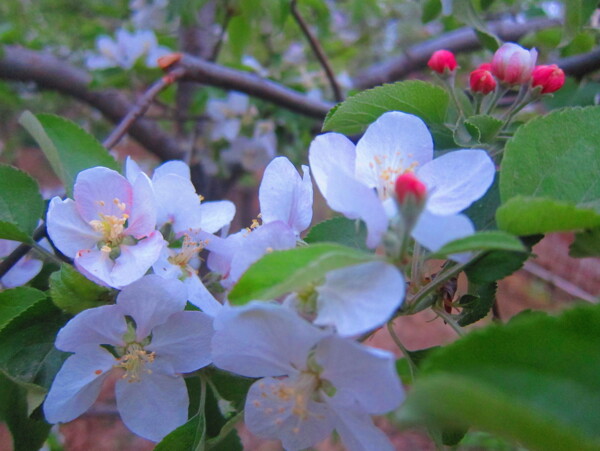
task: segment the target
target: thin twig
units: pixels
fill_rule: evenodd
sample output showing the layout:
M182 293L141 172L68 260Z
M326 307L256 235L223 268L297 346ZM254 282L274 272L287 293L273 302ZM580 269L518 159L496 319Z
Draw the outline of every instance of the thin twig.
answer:
M337 102L341 102L343 99L343 95L327 57L319 41L309 28L302 16L300 14L297 7L297 0L291 0L290 7L293 16L309 43L314 54L325 72L334 94L334 97Z
M233 15L234 8L230 8L226 4L226 11L225 15L217 41L212 50L212 53L208 61L215 62L217 59L219 54L222 47L222 44L224 40L228 25Z
M417 366L411 356L410 353L400 340L395 331L393 325L393 319L387 323L387 328L391 338L403 354L408 364L411 377L411 381L414 382L416 373L418 371Z
M454 331L460 336L465 336L466 332L454 319L451 315L446 312L443 308L433 307L433 311L444 320L447 324L451 326Z
M174 69L151 85L151 86L139 99L136 103L129 111L109 136L104 140L103 145L109 150L115 146L135 122L139 118L145 113L152 103L153 99L162 91L184 75L183 69Z
M531 261L527 261L524 265L523 270L550 284L555 286L564 292L574 297L593 303L598 303L600 299L595 297L571 282Z

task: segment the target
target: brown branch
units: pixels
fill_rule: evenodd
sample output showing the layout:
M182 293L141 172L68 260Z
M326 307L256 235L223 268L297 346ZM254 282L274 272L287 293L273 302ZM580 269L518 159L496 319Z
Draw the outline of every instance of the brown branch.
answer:
M566 74L577 78L581 78L585 75L600 69L600 48L599 48L590 52L569 57L554 61L553 62L563 69Z
M0 78L28 82L35 82L39 88L53 90L73 97L97 109L110 121L118 124L134 106L127 99L124 95L117 90L112 89L96 90L90 88L91 77L83 70L77 68L64 61L50 55L14 46L5 46L0 57ZM153 122L145 119L138 119L129 130L130 135L143 146L163 160L175 159L180 158L183 153L177 142Z
M109 150L114 147L140 117L145 113L152 103L154 98L163 90L172 84L183 75L183 70L179 69L175 69L155 82L139 99L131 108L127 114L109 136L104 140L103 145Z
M173 68L183 67L185 73L181 79L188 81L193 81L217 87L239 91L273 103L295 112L322 120L333 105L329 103L313 100L302 94L270 80L262 78L256 75L226 67L187 55L182 55L181 60L173 64Z
M376 64L359 73L355 79L355 86L361 89L366 89L378 85L399 80L412 72L426 67L427 62L434 51L441 49L449 50L455 53L468 52L480 49L481 45L473 29L468 27L464 27L432 39L419 43L408 49L404 53L384 62ZM504 41L518 41L524 34L559 25L558 21L547 19L536 19L522 24L504 21L490 23L489 30L497 35Z
M320 44L316 36L312 33L307 24L299 12L297 6L297 0L291 0L290 7L293 16L309 43L314 54L325 72L333 91L335 100L340 103L343 99L343 95L327 57Z

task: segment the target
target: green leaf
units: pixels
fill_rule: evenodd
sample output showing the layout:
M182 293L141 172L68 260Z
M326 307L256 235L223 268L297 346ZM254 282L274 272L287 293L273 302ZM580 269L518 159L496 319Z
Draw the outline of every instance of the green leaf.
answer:
M244 15L237 15L230 20L227 28L229 43L233 53L238 61L240 60L244 52L244 50L248 44L252 29L248 18Z
M5 165L0 165L0 238L24 242L31 242L31 237L44 210L44 204L37 182L25 173L13 167Z
M569 255L576 258L593 257L600 257L600 228L596 228L594 229L586 230L575 235L575 239L569 249Z
M58 116L47 114L34 115L27 111L21 115L19 122L32 136L37 142L49 161L54 171L64 184L68 194L72 195L72 188L77 175L82 170L98 166L103 166L118 171L119 165L103 146L92 136L86 132L73 122Z
M53 346L58 331L66 322L68 318L46 298L39 301L13 320L0 331L0 370L10 377L14 381L25 384L35 384L48 390L54 378L68 354L58 350Z
M429 257L432 258L442 258L454 254L466 252L480 251L501 250L519 252L526 252L526 249L517 237L501 231L485 231L479 232L472 235L449 242L436 252Z
M458 324L463 327L476 322L485 317L493 307L496 297L497 283L491 283L478 286L474 289L470 286L470 293L462 296L457 303L462 309L457 318Z
M110 300L111 290L105 287L101 287L88 279L68 264L63 264L60 270L53 273L50 277L50 295L55 305L67 312L74 315L86 309L100 306L101 302Z
M40 301L46 299L46 294L33 288L25 287L19 287L0 292L0 331L14 319L27 310L33 305Z
M503 121L491 116L485 115L474 115L465 120L465 126L474 139L479 143L488 143L493 140L504 124Z
M514 136L507 144L500 175L500 196L503 204L497 213L499 227L516 234L529 234L563 230L589 228L600 224L600 178L600 129L596 126L600 121L600 107L567 108L533 120L518 129Z
M204 415L195 415L183 425L179 427L167 435L158 443L154 449L154 451L190 451L196 449L196 436L199 429L203 429L200 423L205 421Z
M506 325L495 325L473 332L454 343L435 352L425 362L419 378L397 416L405 425L424 424L436 427L472 426L517 441L530 450L600 450L600 417L597 413L600 402L600 361L597 357L600 344L600 305L586 305L567 311L557 318L541 314L520 316Z
M353 220L339 216L322 222L312 227L304 239L305 242L311 244L321 242L332 242L361 250L368 251L366 244L367 230L364 222L357 220Z
M421 19L424 24L429 22L437 18L442 11L442 5L441 0L427 0L423 5L422 10L422 14Z
M375 260L376 256L336 244L322 243L288 250L272 252L253 264L240 279L229 294L229 301L234 305L242 305L252 300L270 300L287 293L302 289L323 279L327 272L335 269Z
M377 119L383 113L389 111L401 111L419 116L424 121L430 126L436 125L439 129L443 124L448 106L449 98L445 90L432 84L416 80L392 83L364 91L351 97L331 110L325 119L323 127L323 131L333 131L349 135L361 133L366 127Z
M598 5L597 0L565 0L564 29L563 38L561 44L564 45L569 43L581 30L584 25L588 23L592 14Z
M475 0L454 0L452 4L453 10L453 16L457 18L474 29L482 45L492 52L498 49L500 44L499 39L488 30L485 21L480 16L480 14L475 6Z
M26 389L22 387L7 377L0 370L0 422L5 422L12 434L12 449L23 451L36 451L41 448L50 431L51 425L40 419L36 418L31 418L28 412L27 393ZM10 444L8 449L11 449Z
M496 211L500 204L499 187L498 179L499 180L498 172L496 174L493 183L484 196L471 205L464 213L470 218L475 226L476 230L492 230L497 229L495 217Z

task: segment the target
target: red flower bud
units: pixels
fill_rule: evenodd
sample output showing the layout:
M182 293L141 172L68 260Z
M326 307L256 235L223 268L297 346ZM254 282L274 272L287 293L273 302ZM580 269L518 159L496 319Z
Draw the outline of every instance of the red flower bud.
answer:
M515 43L505 43L495 52L492 62L492 73L501 81L510 85L523 84L529 81L537 59L537 52L535 49L527 50Z
M486 70L487 71L491 71L492 69L492 64L489 62L485 62L487 63L483 63L478 66L478 69Z
M448 72L452 72L457 68L457 63L454 55L452 52L445 50L438 50L432 54L427 64L432 70L440 74L444 74Z
M473 93L480 93L485 95L491 92L495 89L497 84L491 72L487 70L479 68L471 72L469 82L470 80L470 88Z
M565 77L563 70L553 63L552 65L544 65L536 66L532 74L532 87L542 86L541 94L552 93L560 89L564 85Z
M395 191L399 204L402 205L406 203L408 199L414 200L416 204L424 204L426 198L427 190L425 185L411 172L408 172L401 175L396 179L395 186Z

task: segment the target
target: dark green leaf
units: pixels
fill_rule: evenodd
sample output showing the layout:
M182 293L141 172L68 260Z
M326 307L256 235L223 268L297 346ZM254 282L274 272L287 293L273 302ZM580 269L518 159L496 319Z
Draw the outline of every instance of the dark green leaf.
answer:
M25 287L19 287L0 292L0 331L14 319L38 302L46 298L46 294L33 288Z
M5 165L0 165L0 238L31 243L31 237L43 212L44 206L43 199L39 192L38 184L27 174L13 167Z
M304 239L304 241L310 244L321 242L333 242L350 247L362 250L368 251L366 244L367 231L365 223L359 220L353 220L340 216L322 222L312 227Z
M331 243L318 243L316 244L283 251L275 251L266 255L247 270L229 294L229 301L234 305L241 305L254 300L271 300L287 293L305 288L311 284L322 280L327 272L335 269L375 260L378 257L354 249Z
M462 310L458 316L457 321L460 326L466 326L476 322L485 317L493 307L496 297L497 284L495 283L488 284L477 286L475 290L470 286L470 293L462 296L458 303Z
M63 264L60 270L52 274L50 278L50 295L55 305L67 312L74 315L86 309L100 306L102 302L109 300L111 291L107 288L98 285L88 279L68 264Z
M498 179L499 181L498 173L496 173L493 183L484 196L470 206L464 213L471 219L475 226L476 230L492 230L497 229L495 218L496 211L500 204L499 188Z
M360 93L351 97L331 110L326 117L323 127L323 131L333 131L349 135L360 133L383 113L389 111L401 111L419 116L423 120L430 126L435 125L440 128L444 121L449 100L448 95L444 89L423 81L411 80L377 87Z
M480 14L475 7L474 0L454 0L452 4L453 6L453 15L461 21L475 29L475 31L482 45L491 51L497 50L500 44L498 38L489 31L484 20L480 16Z
M422 15L421 19L424 24L429 22L437 18L442 11L442 5L441 0L428 0L423 3Z
M482 231L466 237L449 242L431 256L431 258L442 258L454 254L466 252L500 250L518 252L525 252L526 250L520 240L512 235L499 231Z
M78 173L85 169L98 166L102 166L119 171L119 165L103 146L94 138L73 122L58 116L46 114L40 114L36 116L27 111L21 115L19 122L32 136L37 142L49 161L56 175L62 180L69 195L71 195L74 182Z
M576 258L593 257L600 257L600 227L595 229L592 229L581 232L575 235L575 240L571 245L569 251L569 255Z
M159 442L154 449L154 451L191 451L195 450L195 443L197 431L202 428L200 423L205 421L204 415L196 415L187 422L170 433Z

